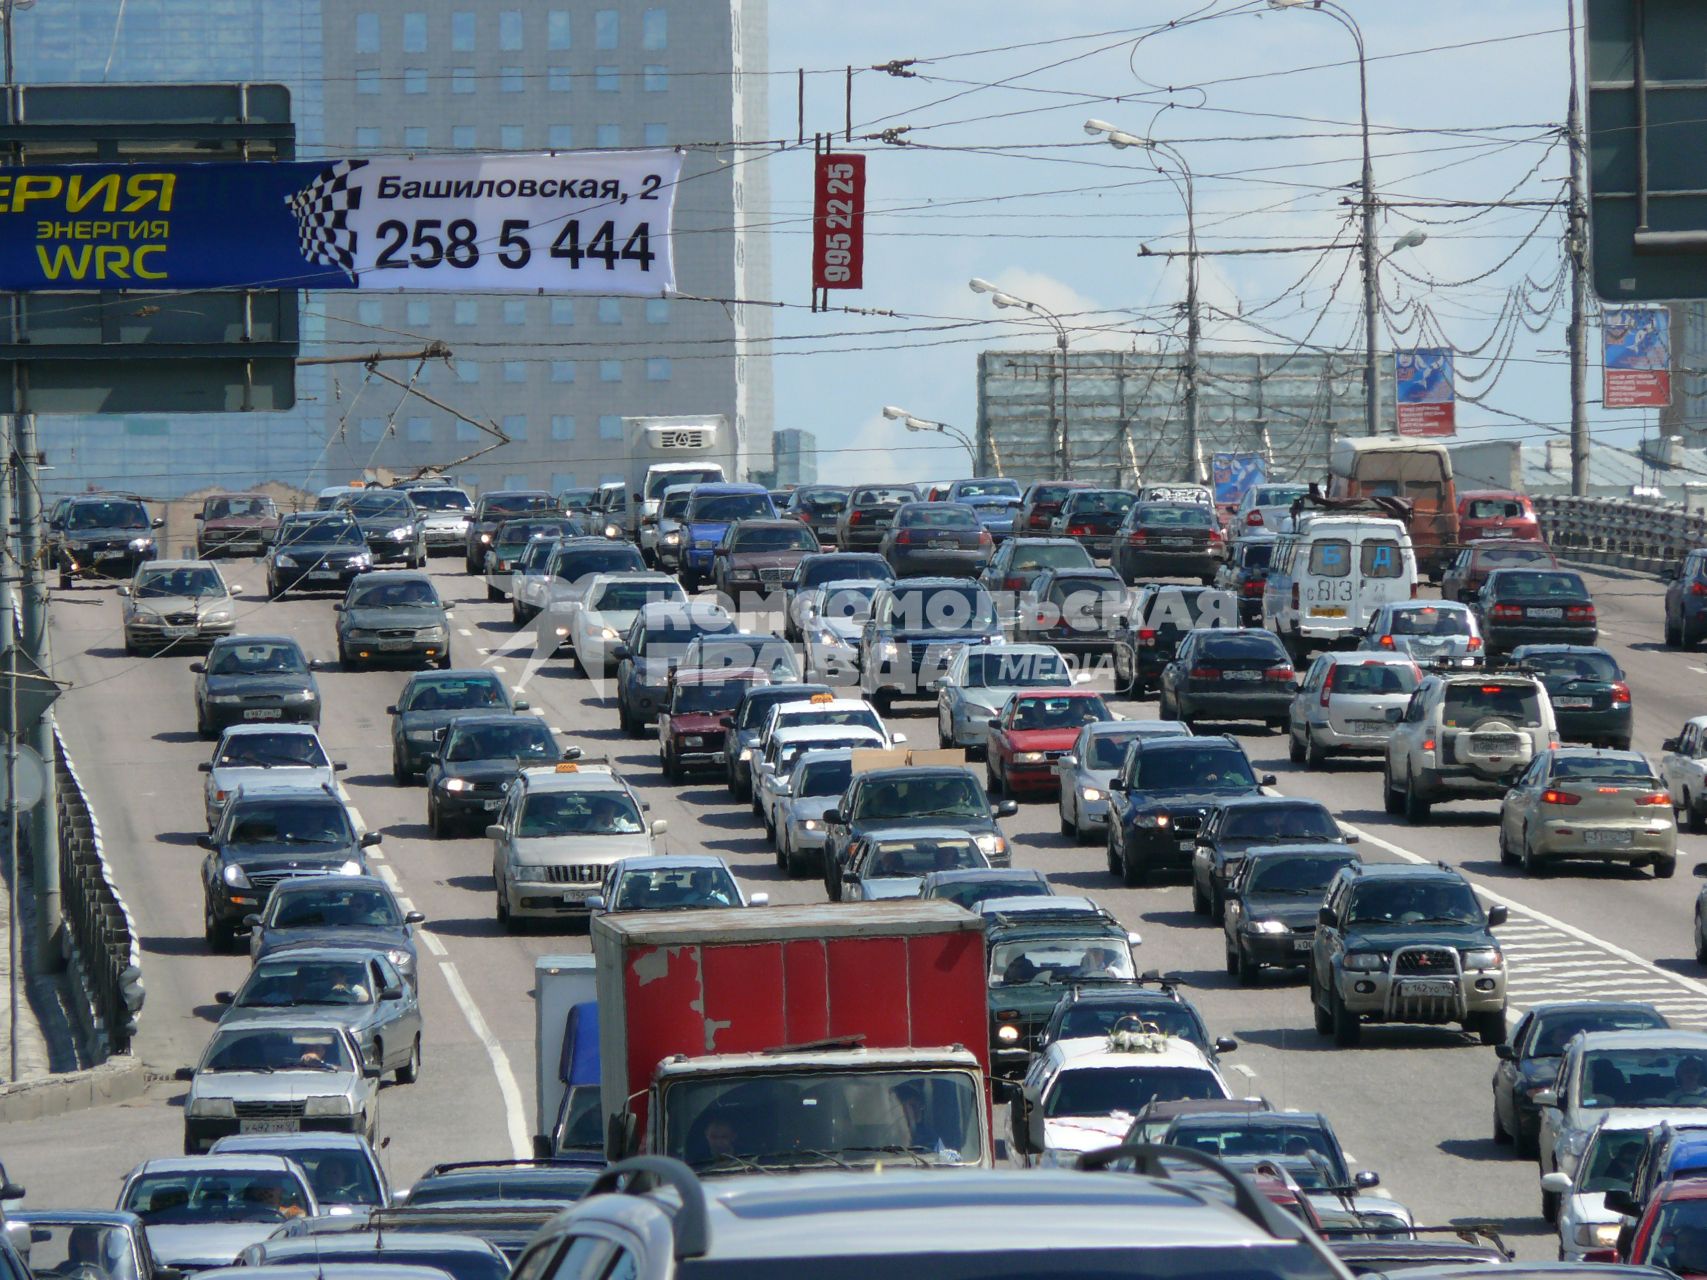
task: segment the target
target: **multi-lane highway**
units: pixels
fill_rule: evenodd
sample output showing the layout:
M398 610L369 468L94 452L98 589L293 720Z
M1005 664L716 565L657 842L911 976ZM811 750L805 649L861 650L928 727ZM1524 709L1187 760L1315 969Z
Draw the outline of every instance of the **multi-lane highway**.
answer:
M110 858L141 929L148 994L137 1050L160 1077L139 1102L7 1127L7 1171L30 1188L29 1205L110 1205L123 1172L144 1156L178 1152L182 1136L180 1067L195 1061L218 1015L213 992L238 985L248 959L211 956L203 944L196 836L203 831L198 764L209 750L194 734L189 655L135 660L122 654L118 599L112 587L85 587L55 596L52 633L59 674L74 685L61 704L61 726L98 813ZM1268 975L1257 990L1238 989L1224 973L1220 932L1193 915L1182 883L1127 890L1106 872L1101 848L1074 846L1058 834L1054 805L1028 804L1006 824L1017 864L1042 868L1062 891L1092 894L1143 935L1143 966L1182 973L1212 1030L1241 1042L1224 1063L1278 1105L1328 1111L1350 1153L1426 1224L1467 1217L1499 1222L1528 1256L1552 1256L1551 1234L1539 1222L1535 1167L1491 1142L1490 1051L1453 1030L1372 1027L1356 1049L1337 1049L1313 1032L1303 981ZM393 1182L409 1183L431 1161L526 1153L532 1119L534 957L587 948L585 935L504 935L494 919L488 840L432 840L426 831L423 790L392 784L387 711L408 673L323 671L324 735L362 822L385 835L375 862L428 921L421 975L427 1029L421 1082L383 1090L379 1125ZM1362 835L1366 859L1446 860L1512 910L1505 940L1514 1006L1568 994L1650 998L1681 1023L1707 1025L1707 973L1692 957L1693 876L1657 882L1646 872L1577 869L1534 881L1498 863L1491 801L1441 806L1427 827L1411 828L1381 812L1378 764L1350 761L1313 774L1288 763L1284 737L1246 729L1240 739L1259 770L1277 773L1281 792L1321 799ZM612 760L670 825L669 849L724 854L748 884L785 903L822 898L821 882L781 880L760 825L711 778L667 786L653 745L620 735L613 704L563 660L526 678L526 696L568 740ZM1653 753L1687 716L1707 711L1707 658L1661 648L1660 593L1650 580L1592 575L1605 644L1625 666L1636 704L1636 746ZM511 634L508 604L487 604L482 583L436 561L442 593L455 606L453 649L457 665L491 664L512 683L524 682L528 651L502 652ZM294 634L312 656L333 656L331 597L265 603L257 567L239 561L226 574L247 588L240 630ZM934 741L929 703L900 703L895 717L916 744ZM1707 851L1707 838L1679 839L1686 873ZM1123 714L1154 715L1154 703L1120 703Z

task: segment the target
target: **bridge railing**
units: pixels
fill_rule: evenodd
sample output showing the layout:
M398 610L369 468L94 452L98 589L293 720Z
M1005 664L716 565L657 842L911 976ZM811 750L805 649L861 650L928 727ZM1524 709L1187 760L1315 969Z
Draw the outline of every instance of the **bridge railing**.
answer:
M1546 538L1562 558L1663 575L1680 562L1686 551L1707 545L1707 515L1691 513L1681 506L1657 501L1559 495L1536 497L1533 501Z

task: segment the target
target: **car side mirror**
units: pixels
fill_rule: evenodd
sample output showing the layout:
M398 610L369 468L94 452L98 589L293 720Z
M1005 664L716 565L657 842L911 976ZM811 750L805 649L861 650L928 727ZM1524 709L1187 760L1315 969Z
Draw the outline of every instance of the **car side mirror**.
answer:
M211 761L203 761L198 763L197 768L200 773L211 773L213 766Z
M621 642L611 645L610 654L615 660L620 661L628 659L633 655L629 645Z
M594 894L587 897L586 904L590 913L602 913L608 909L606 900L602 895Z
M308 667L310 671L321 671L327 669L327 664L323 661L319 659L310 659L308 663Z
M1003 1105L1010 1104L1021 1096L1021 1089L1017 1082L999 1078L990 1080L993 1101Z
M369 831L361 835L358 843L360 848L367 848L379 845L382 841L382 833L375 831Z
M332 768L335 773L347 772L349 767L347 762L339 761L332 762Z
M1516 1061L1516 1055L1515 1049L1510 1043L1495 1045L1495 1055L1498 1060L1505 1061Z
M1540 1180L1540 1190L1555 1195L1565 1195L1571 1193L1572 1183L1571 1176L1558 1170L1542 1176Z
M426 919L425 913L418 910L412 910L405 913L404 918L404 922L411 925L423 923Z
M840 825L845 825L846 821L846 815L840 808L833 808L826 811L824 817L824 821L829 824Z
M1532 1100L1538 1107L1547 1108L1557 1108L1559 1104L1557 1092L1552 1089L1544 1089L1532 1094Z
M1495 928L1506 924L1509 917L1508 908L1502 904L1495 904L1488 909L1487 918L1488 927Z
M1385 709L1383 717L1386 723L1393 724L1397 724L1402 722L1404 714L1404 709L1397 707L1390 707Z
M340 613L345 611L345 606L343 602L335 602L332 606L333 612Z
M1359 1189L1370 1189L1380 1185L1380 1175L1374 1170L1363 1170L1354 1175L1354 1185Z
M1606 1208L1618 1213L1633 1217L1641 1216L1642 1206L1630 1190L1622 1188L1615 1188L1604 1193L1604 1204Z
M205 662L197 661L190 664L189 670L193 673L200 674L205 672Z
M185 1066L174 1070L173 1077L175 1081L184 1082L192 1082L194 1079L194 1068L189 1066Z
M1079 762L1076 754L1070 752L1065 754L1058 759L1058 768L1061 770L1070 770L1076 768Z
M159 529L165 527L165 521L163 517L154 517L151 521L150 527L154 529Z
M1200 832L1194 838L1194 844L1199 847L1208 847L1213 845L1213 839L1210 835Z
M907 735L901 732L893 732L890 736L892 745L898 746L906 744L908 740Z
M1277 785L1277 776L1271 773L1262 775L1259 780L1261 786L1270 787Z
M404 992L402 986L393 986L382 989L380 993L380 999L383 1001L397 1001L403 998Z
M992 807L992 815L999 818L1016 816L1019 811L1018 803L1013 800L1002 800Z
M733 715L724 715L719 717L718 724L725 729L733 729L735 726L735 721Z
M512 704L512 709L518 712L531 710L530 703L524 699L515 699Z
M947 682L946 678L941 677L930 680L928 684L928 689L933 692L939 692L947 686Z
M1110 792L1116 792L1125 793L1128 789L1126 782L1123 779L1115 778L1110 781L1109 786Z
M652 836L661 836L667 834L669 829L669 825L668 820L662 819L653 821L650 825L649 831Z
M1351 831L1346 831L1342 829L1341 836L1342 843L1350 846L1360 844L1361 837L1359 833Z
M209 850L213 848L211 836L204 834L196 836L195 841L198 847Z
M1707 878L1707 863L1698 863L1692 868L1692 872L1696 877Z
M245 587L240 584L229 586L228 591L232 597L239 597L245 594Z
M1232 1037L1224 1036L1216 1039L1214 1043L1215 1049L1218 1054L1230 1053L1238 1049L1238 1041Z
M1367 633L1366 629L1362 627L1353 627L1348 633L1350 637L1358 639L1366 638Z
M1334 915L1331 907L1323 906L1318 909L1317 921L1319 926L1326 927L1331 927L1334 923Z
M565 748L562 754L562 760L566 762L572 762L577 761L583 756L583 749L577 746L570 746Z
M260 915L251 913L243 917L242 922L243 927L252 930L261 926L262 920Z
M490 824L485 827L484 835L488 838L496 840L502 839L506 833L506 828L501 824Z
M1673 737L1664 740L1661 745L1662 751L1670 753L1678 751L1679 747L1679 738Z
M234 992L228 991L215 992L214 1000L217 1005L228 1006L234 1002Z
M768 893L761 892L750 895L748 902L748 907L764 907L770 905L770 897Z
M117 594L123 597L128 597L132 594L129 585L120 585L117 589Z
M383 1072L379 1064L364 1062L362 1072L364 1079L371 1080L378 1080L382 1077Z

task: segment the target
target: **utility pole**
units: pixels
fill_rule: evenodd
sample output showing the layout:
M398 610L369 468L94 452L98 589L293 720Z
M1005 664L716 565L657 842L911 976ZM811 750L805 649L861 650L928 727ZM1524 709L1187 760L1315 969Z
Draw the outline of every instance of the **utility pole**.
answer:
M40 496L40 454L34 413L16 414L12 457L15 470L16 511L18 519L18 557L21 574L21 648L43 671L51 670L47 580L42 561L42 514ZM61 895L57 815L55 717L51 709L44 712L30 732L31 744L45 766L44 796L30 813L29 827L37 905L36 960L45 972L59 968L58 932L61 924Z
M4 802L6 849L11 890L8 896L9 1082L18 1079L18 1041L19 1007L22 1000L21 920L17 898L22 886L16 782L18 745L16 683L16 603L13 565L5 562L10 558L13 502L11 498L12 470L9 465L0 476L0 625L6 634L0 648L15 655L5 673L10 715L4 754ZM12 452L15 415L9 417L2 442L8 459Z
M1575 497L1588 495L1590 439L1587 411L1587 330L1585 301L1587 285L1587 223L1584 196L1584 148L1577 65L1575 0L1567 0L1568 42L1570 70L1567 122L1569 160L1569 202L1567 240L1571 282L1571 316L1567 335L1570 370L1571 425L1570 432L1571 492Z

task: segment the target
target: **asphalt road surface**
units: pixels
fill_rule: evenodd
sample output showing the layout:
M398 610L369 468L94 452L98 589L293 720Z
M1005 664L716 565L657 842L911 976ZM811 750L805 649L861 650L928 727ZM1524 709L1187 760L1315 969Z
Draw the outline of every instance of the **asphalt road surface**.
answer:
M171 1074L196 1060L219 1013L213 993L239 985L248 959L209 955L202 941L196 836L204 830L198 763L209 756L193 729L191 655L132 660L123 656L118 598L111 586L82 587L54 597L53 639L59 672L74 688L59 704L62 729L91 795L118 880L141 928L147 995L137 1050L159 1077L138 1102L6 1127L6 1170L29 1188L28 1206L111 1206L123 1173L142 1158L181 1150L183 1086ZM1223 1060L1236 1087L1268 1096L1277 1106L1327 1111L1358 1168L1379 1170L1384 1187L1425 1225L1466 1218L1497 1223L1524 1257L1553 1257L1553 1235L1539 1219L1536 1168L1491 1141L1491 1052L1453 1029L1373 1027L1356 1048L1337 1049L1313 1032L1303 977L1268 974L1258 989L1240 989L1224 974L1221 932L1192 914L1184 883L1126 890L1106 870L1101 847L1074 845L1058 834L1055 805L1030 803L1005 824L1017 864L1042 868L1061 892L1091 894L1142 935L1141 966L1182 973L1213 1034L1236 1036L1241 1047ZM381 1098L382 1154L394 1183L406 1185L433 1161L526 1154L533 1125L533 967L536 956L587 950L585 933L505 935L495 922L488 840L429 838L423 788L392 784L387 713L408 672L322 672L323 735L361 820L385 835L374 862L428 922L421 957L426 1027L422 1079L413 1086L386 1085ZM1682 1025L1707 1025L1707 972L1692 959L1691 924L1698 882L1688 874L1707 847L1703 837L1681 836L1682 873L1663 883L1644 871L1577 869L1534 881L1498 863L1491 801L1441 805L1427 826L1413 829L1381 812L1378 762L1349 760L1315 773L1288 764L1284 735L1236 726L1258 771L1278 774L1278 791L1321 799L1362 836L1365 859L1441 860L1461 868L1487 897L1510 905L1511 923L1501 931L1510 964L1512 1009L1543 999L1585 995L1650 998ZM786 903L821 899L820 881L782 879L758 822L712 776L673 787L663 781L654 744L620 735L612 702L564 659L527 674L527 650L507 652L509 605L486 603L483 581L460 574L460 560L435 560L442 593L454 604L453 655L457 666L492 665L588 756L607 755L670 826L666 849L723 854L747 886ZM1707 656L1662 649L1659 586L1633 577L1592 576L1605 644L1625 666L1636 707L1636 746L1651 753L1689 716L1707 711ZM312 657L333 658L331 596L267 603L257 565L238 561L226 573L246 588L239 629L296 635ZM894 720L916 746L933 744L932 703L899 703ZM1126 715L1154 716L1154 702L1115 704Z

